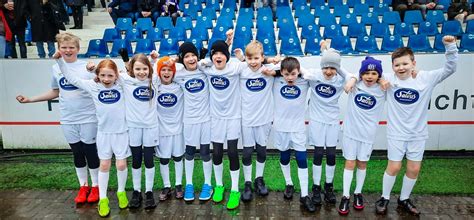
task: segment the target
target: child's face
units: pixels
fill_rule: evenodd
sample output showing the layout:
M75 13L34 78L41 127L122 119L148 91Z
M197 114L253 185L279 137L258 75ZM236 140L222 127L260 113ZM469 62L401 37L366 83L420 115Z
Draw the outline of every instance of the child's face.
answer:
M404 55L406 56L399 57L394 59L392 63L392 68L398 78L402 80L408 79L412 74L416 66L416 62L415 61L411 59L410 55Z
M183 63L187 69L188 70L192 71L197 69L197 56L193 53L186 53L184 57L183 58Z
M219 70L223 70L226 66L227 58L224 53L217 51L219 52L214 53L212 57L212 60L215 67Z
M64 58L65 62L75 62L77 59L77 55L79 51L79 48L77 48L75 43L71 41L66 41L61 43L60 42L59 48L58 48L61 55Z
M325 79L327 80L331 80L336 74L337 73L336 68L330 67L324 67L326 68L322 68L322 72L323 74Z
M264 58L261 53L255 53L255 54L248 56L246 56L246 60L248 64L248 65L252 71L256 71L261 67L264 60Z
M112 87L117 79L117 73L112 69L106 68L102 68L98 74L98 78L101 83L107 88L108 88Z
M298 69L294 69L290 71L286 70L287 69L282 69L281 72L285 80L289 86L294 86L296 82L297 78L299 74L299 70Z
M367 87L370 87L377 83L379 76L378 72L373 70L371 70L364 72L361 76L362 80Z
M148 66L138 61L134 63L133 68L133 72L136 78L137 79L141 81L148 79L150 72L150 70Z
M173 79L173 72L171 68L167 66L163 66L165 67L162 67L160 73L160 77L161 83L166 85L171 84L171 83Z

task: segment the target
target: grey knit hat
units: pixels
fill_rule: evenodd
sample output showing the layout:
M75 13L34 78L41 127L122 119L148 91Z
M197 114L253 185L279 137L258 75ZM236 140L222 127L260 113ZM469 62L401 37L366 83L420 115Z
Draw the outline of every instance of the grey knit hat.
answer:
M340 68L341 58L339 51L336 50L332 48L326 49L328 50L323 51L320 64L321 68L321 69L329 67L332 67L338 69Z

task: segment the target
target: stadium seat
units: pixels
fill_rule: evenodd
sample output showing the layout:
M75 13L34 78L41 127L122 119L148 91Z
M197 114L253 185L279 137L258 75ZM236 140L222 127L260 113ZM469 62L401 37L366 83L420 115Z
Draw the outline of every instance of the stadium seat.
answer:
M320 38L314 37L316 38L310 38L306 40L305 47L304 51L306 55L319 55L320 53L320 45L319 45L321 38Z
M276 0L276 3L277 7L283 7L287 6L288 7L290 6L289 1L290 0Z
M142 34L142 33L135 28L133 28L126 31L125 39L126 39L133 42L138 40L139 39L143 39Z
M179 8L184 9L186 8L186 4L190 5L189 4L189 0L180 0L178 4Z
M291 37L296 38L298 37L297 30L295 28L287 27L286 28L280 29L278 32L278 39L281 40L287 39Z
M445 18L442 10L428 10L426 16L426 21L428 21L434 23L443 23L445 20Z
M202 11L202 9L203 9L201 0L190 0L188 8L192 10L197 12L198 11Z
M328 5L330 8L334 8L338 7L343 6L343 0L330 0L329 2L328 0Z
M349 13L350 13L349 6L345 5L341 5L336 7L335 6L333 13L336 17L341 17ZM332 2L331 0L330 2Z
M353 7L357 4L362 4L362 1L360 0L348 0L346 1L346 5L347 5L351 8L355 8Z
M345 15L340 17L339 24L343 26L347 26L352 23L357 23L357 19L355 14L349 13Z
M433 50L430 44L427 36L422 34L417 34L419 35L413 35L409 36L408 43L408 45L407 46L411 48L413 51L418 52L430 52Z
M317 17L322 18L326 18L326 16L333 16L330 11L330 8L324 5L322 5L315 8L314 16L315 15Z
M376 36L374 37L380 38L384 37L386 35L390 35L390 32L389 25L385 23L376 23L378 24L374 24L371 26L370 35L372 36Z
M246 37L236 38L234 35L234 38L232 46L231 54L234 55L234 49L240 48L243 51L245 51L246 46L250 43L252 39L251 36L244 36Z
M420 23L420 24L418 28L418 34L424 34L430 36L434 36L438 34L439 34L437 24L434 22L427 21Z
M277 19L292 19L293 21L292 11L290 7L288 6L279 6L281 7L277 7L276 11L276 15Z
M153 28L153 24L151 18L138 18L136 24L136 29L137 29L142 32L145 31L147 31Z
M273 18L273 14L272 10L269 6L265 6L265 7L258 8L257 13L257 19L262 16L265 16Z
M113 45L110 54L111 57L115 57L120 56L119 51L120 49L125 48L127 49L129 57L132 57L133 55L132 45L131 45L130 41L123 39L117 39L113 41Z
M32 35L31 28L31 24L28 20L27 22L27 27L25 29L25 42L29 43L32 42Z
M294 0L292 5L292 9L295 10L301 6L304 6L309 7L309 5L307 5L307 1L305 0Z
M445 35L461 36L463 33L461 25L458 20L450 20L452 21L448 21L444 22L441 31L441 33Z
M147 32L146 39L148 39L154 41L154 42L159 41L164 38L162 31L160 28L154 27L156 28L154 28Z
M352 13L356 15L362 15L370 12L369 7L367 4L356 4L354 7L354 8Z
M373 7L380 3L380 1L378 0L365 0L365 5L366 3L369 7Z
M474 34L463 34L461 38L460 49L461 51L465 51L474 52Z
M311 39L317 37L317 38L321 38L320 33L320 29L318 25L314 24L311 24L304 27L302 27L301 35L301 39Z
M238 24L234 32L234 39L238 40L241 39L253 38L252 31L252 27L247 25L242 25ZM234 43L236 42L235 40Z
M158 53L162 56L166 56L178 54L179 50L179 46L177 41L171 38L167 38L169 39L163 39L160 43L159 51Z
M191 30L193 27L192 23L192 19L189 17L178 17L176 22L176 26L179 27L181 27L185 29L186 30Z
M209 18L211 21L212 24L212 20L216 20L217 19L216 10L213 8L207 7L205 8L204 8L201 14L201 16ZM197 21L197 18L196 19Z
M355 52L352 47L352 45L349 37L345 36L336 36L332 38L330 47L333 48L339 51L340 51L341 54L354 54Z
M313 14L309 13L303 13L305 14L301 14L299 18L297 23L298 27L304 27L313 24L315 24L315 18Z
M89 41L89 43L88 48L86 53L85 56L90 58L91 57L104 57L108 55L109 54L107 45L105 41L101 39L93 39Z
M252 22L254 18L254 10L253 12L252 8L241 8L239 11L238 15L238 19L244 18L246 19L250 19Z
M140 39L136 41L138 42L137 43L135 49L134 54L143 53L148 55L149 54L154 50L156 50L155 45L153 41L148 39Z
M408 24L418 24L424 21L423 17L421 13L421 11L417 10L409 10L405 12L404 22Z
M199 52L202 49L203 45L202 40L198 38L192 38L192 37L184 41L186 42L190 42L194 44L198 50Z
M315 9L321 6L324 6L326 4L325 1L326 0L311 0L310 3L310 7L311 9Z
M173 26L172 20L171 17L158 17L155 24L156 24L155 27L157 27L164 31L170 30Z
M359 36L363 36L367 35L367 31L365 25L361 23L350 23L347 30L347 36L351 37L352 38L356 38Z
M120 37L119 33L116 32L118 31L114 28L106 28L108 29L104 29L104 31L102 39L107 42L112 42L116 39L119 39Z
M280 49L280 54L284 55L285 56L303 56L303 52L302 51L300 42L297 36L293 36L295 37L290 37L286 39L282 39Z
M396 49L404 46L402 38L400 35L388 35L384 36L382 41L381 50L387 52L392 52Z
M207 8L203 9L203 14L206 9L212 10L214 13L215 15L215 11L220 11L220 5L218 0L206 0L206 7Z
M270 37L263 37L261 38L257 38L258 41L262 43L263 47L264 55L267 56L275 56L277 53L276 45L275 43L275 39Z
M206 27L203 26L205 25L201 25L197 24L196 27L191 30L191 34L190 38L197 38L202 40L200 41L205 41L209 40L209 33Z
M374 12L368 12L370 13L366 13L362 14L361 23L367 25L371 25L376 23L380 23L379 19L378 18L378 14Z
M443 5L444 6L443 11L443 12L447 12L449 7L451 3L451 0L438 0L438 4L441 5Z
M232 18L230 19L235 20L236 16L234 15L236 14L234 9L230 8L223 7L219 16L219 17L226 16L229 18Z
M223 26L220 26L216 25L216 26L211 33L212 33L212 34L211 38L225 40L226 38L226 33L228 30L229 29Z
M203 26L207 29L212 29L213 27L213 23L211 18L203 15L202 16L198 16L196 20L196 26L201 25L199 26Z
M263 31L274 31L274 25L273 21L272 16L268 16L264 15L257 18L257 22L256 27L258 32L261 29L266 29Z
M281 18L283 19L278 19L277 22L277 28L286 30L287 28L290 29L294 29L296 28L294 22L295 21L291 18Z
M415 33L412 24L402 23L398 23L400 24L395 25L394 32L395 35L400 35L404 37L412 35L416 34Z
M169 32L169 38L172 38L177 40L178 41L183 41L187 38L186 34L186 30L182 27L173 27Z
M125 31L129 29L133 28L132 18L118 18L117 21L115 28L119 31Z
M274 42L276 38L275 33L274 31L267 31L264 29L257 29L257 33L256 38L259 42L260 41L262 40L260 39L269 38L273 39Z
M334 15L330 14L328 15L323 16L325 17L321 17L320 16L318 25L323 26L330 26L336 24L336 20Z
M233 29L234 27L233 20L229 17L224 15L220 15L217 20L216 25L216 26L223 27L226 29Z
M380 53L380 50L379 50L374 36L361 36L363 35L359 36L358 35L355 46L355 51L359 52L368 53Z
M465 33L468 34L474 34L474 20L470 20L468 21L467 22L466 29Z
M328 27L325 27L324 30L323 34L323 38L327 39L328 38L332 38L336 36L339 36L343 35L342 29L340 25L335 24Z
M395 25L401 23L401 20L400 15L398 11L392 11L390 12L385 12L383 13L383 17L382 22L385 23Z
M445 47L443 41L442 43L442 38L445 36L441 34L437 34L435 37L435 39L433 49L436 52L441 53L445 52Z
M294 18L302 18L300 17L307 15L305 16L310 15L314 17L314 16L315 15L311 14L311 10L309 6L305 5L302 5L295 8Z
M237 7L237 5L236 0L224 0L223 4L223 8L222 6L223 10L224 8L228 8L234 11L236 11Z
M378 3L380 4L376 4L373 8L373 12L377 13L377 14L381 15L386 12L389 12L390 10L389 5L385 3Z

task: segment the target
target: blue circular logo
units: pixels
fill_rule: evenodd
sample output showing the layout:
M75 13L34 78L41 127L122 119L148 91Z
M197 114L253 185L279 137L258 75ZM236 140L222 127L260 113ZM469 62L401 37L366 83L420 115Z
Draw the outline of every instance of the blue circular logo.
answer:
M112 104L118 102L120 99L120 94L117 90L113 89L112 90L108 90L100 91L98 95L98 97L99 101L105 104Z
M62 77L59 81L59 86L63 89L69 91L76 90L79 89L75 86L69 83L67 79L64 77Z
M177 96L171 93L165 93L158 96L158 102L161 106L166 107L173 107L177 102Z
M372 109L376 104L376 100L374 96L368 94L364 94L357 94L354 99L355 104L360 108L366 110Z
M326 84L318 84L315 88L315 92L320 96L324 98L329 98L335 95L336 93L336 88L334 86Z
M395 91L394 96L395 100L400 103L403 104L407 105L415 103L419 98L419 93L415 90L406 88L402 88Z
M253 92L257 92L263 90L266 86L266 80L263 78L257 78L255 79L249 79L246 81L246 85L247 89Z
M145 102L146 101L150 101L154 96L154 91L152 88L151 92L149 88L144 86L139 86L141 87L137 87L133 92L133 95L137 100Z
M194 78L187 81L186 80L185 86L186 90L191 93L196 93L202 91L204 89L205 83L203 80Z
M226 89L229 85L230 83L228 79L224 77L216 76L212 76L211 79L211 83L214 88L218 90L222 90Z
M287 99L295 99L299 97L301 93L301 90L296 86L290 86L286 85L282 87L280 91L281 96L282 96Z

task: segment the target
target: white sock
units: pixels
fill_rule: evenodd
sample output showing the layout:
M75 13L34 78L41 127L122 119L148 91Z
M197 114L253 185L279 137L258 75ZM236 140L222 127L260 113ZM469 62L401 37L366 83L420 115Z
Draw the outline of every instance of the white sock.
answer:
M231 177L231 181L232 185L231 187L231 191L239 191L239 186L238 188L239 183L239 179L240 169L234 171L230 171Z
M335 168L335 164L334 166L330 166L326 164L325 168L326 174L326 183L333 183Z
M210 160L206 162L203 161L203 165L204 179L204 183L210 186L211 185L212 169L212 161Z
M98 168L92 169L89 168L89 172L90 174L92 187L97 187L98 185L98 174L99 170Z
M192 180L193 178L194 161L194 159L190 160L186 160L185 158L185 172L186 184L193 184Z
M214 169L215 178L216 186L223 186L222 176L223 174L223 163L222 163L218 165L213 165Z
M169 173L169 164L163 165L164 164L160 164L160 173L162 177L163 181L164 188L165 187L171 187Z
M306 168L298 168L298 176L300 184L301 193L301 197L304 197L308 195L308 169Z
M251 181L252 177L252 165L247 166L243 165L244 176L245 182L250 181Z
M80 186L87 186L88 184L88 174L87 167L83 167L81 168L75 167L77 176Z
M390 194L396 179L396 176L392 176L388 175L385 171L383 178L383 188L382 197L384 197L386 199L390 199Z
M141 168L135 169L136 168L132 168L132 175L133 187L135 191L137 191L141 192L141 176L142 170Z
M411 193L417 180L418 179L412 179L404 175L401 191L400 196L400 200L404 200L409 199Z
M263 177L263 174L265 166L265 162L261 163L257 161L256 162L256 173L255 178L259 177Z
M105 172L99 171L98 174L99 193L99 195L100 199L107 198L107 191L109 179L109 171Z
M364 183L366 175L366 169L362 170L361 169L357 169L356 176L356 187L354 193L356 194L360 194L362 190Z
M117 178L118 188L117 192L124 192L125 190L126 183L128 174L128 168L126 167L123 171L117 170Z
M293 185L293 183L291 177L291 170L290 163L286 165L284 165L280 163L281 168L286 182L286 185Z
M350 190L351 184L353 177L353 170L344 169L343 178L343 196L347 197L348 199L350 196Z
M319 185L321 184L321 180L322 166L318 166L313 164L313 184L320 186Z
M182 185L183 168L183 159L182 159L178 162L175 161L175 176L176 174L175 178L176 182L175 180L175 185Z
M154 180L155 174L155 167L151 167L153 168L145 168L145 181L146 192L150 192L153 191Z

